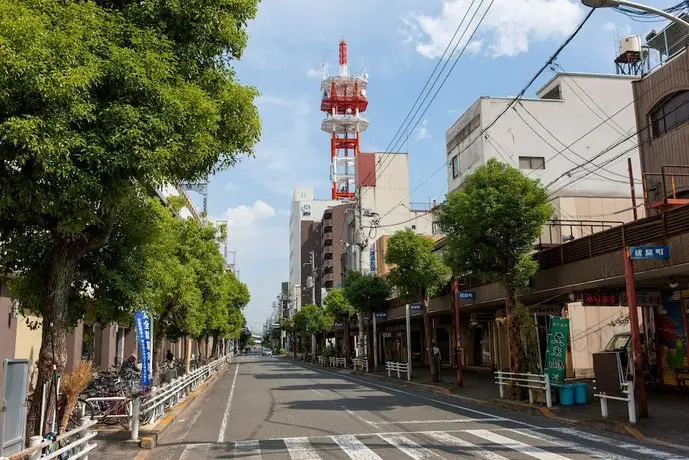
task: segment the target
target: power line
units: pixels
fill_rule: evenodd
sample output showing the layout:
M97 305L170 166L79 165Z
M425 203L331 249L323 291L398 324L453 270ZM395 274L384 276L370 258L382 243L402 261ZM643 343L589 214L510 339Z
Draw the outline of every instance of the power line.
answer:
M595 9L591 9L577 27L557 49L554 54L550 57L522 89L491 122L462 149L458 152L457 157L461 156L465 152L475 143L478 138L486 134L497 122L517 101L523 97L526 92L547 68L550 64L556 60L559 55L565 48L576 36L594 13ZM419 188L439 172L440 170L445 168L450 160L446 160L442 165L412 191L412 193ZM387 211L381 218L387 215L391 211Z

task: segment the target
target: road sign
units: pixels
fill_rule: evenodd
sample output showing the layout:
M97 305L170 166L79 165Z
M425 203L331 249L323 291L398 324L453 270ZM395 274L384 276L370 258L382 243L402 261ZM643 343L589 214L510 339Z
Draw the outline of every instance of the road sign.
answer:
M633 260L664 259L668 259L670 256L669 246L665 245L650 245L648 246L633 246L629 247L630 253L630 258Z
M475 298L475 291L459 291L458 294L458 299L463 300L474 300Z
M420 311L422 310L422 306L420 303L416 303L414 304L410 304L410 306L409 306L411 311Z
M548 336L546 354L546 373L549 375L550 383L554 385L564 385L567 342L568 343L569 337L569 319L555 316L550 316L549 334Z
M379 319L383 319L387 317L387 312L375 312L375 317Z

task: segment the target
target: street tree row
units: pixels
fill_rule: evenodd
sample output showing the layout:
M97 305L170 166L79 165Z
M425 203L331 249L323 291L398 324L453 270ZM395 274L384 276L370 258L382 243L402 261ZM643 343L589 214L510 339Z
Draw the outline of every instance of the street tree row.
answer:
M384 308L391 288L408 303L420 302L422 306L427 361L434 379L438 380L438 366L432 355L432 324L429 308L430 299L447 287L449 282L470 277L499 281L504 286L511 368L532 371L536 352L533 328L524 326L530 324L526 309L519 304L519 294L539 267L532 255L532 248L542 229L552 214L546 191L538 180L530 179L518 169L492 159L467 177L461 188L450 193L437 211L437 218L445 240L444 258L436 251L434 241L409 229L397 232L389 239L384 260L391 269L386 278L349 271L345 278L344 289L333 289L323 301L332 319L344 322L344 335L349 338L349 326L352 316L358 316L360 330L367 335L368 331L362 327L361 317ZM344 340L345 356L350 357L349 340ZM321 331L333 328L330 324Z
M260 135L260 121L254 101L258 92L236 81L232 62L240 58L248 40L246 25L256 14L259 0L205 0L191 5L187 2L118 0L71 1L43 0L7 0L0 3L0 260L3 276L11 281L12 293L22 307L42 317L42 347L39 353L37 389L54 379L54 371L63 372L66 362L66 336L71 326L91 309L105 321L129 314L138 306L150 306L163 324L163 334L231 334L240 314L235 308L209 315L201 314L206 306L223 310L234 280L223 274L202 265L212 243L211 231L192 222L168 219L169 210L155 207L146 197L165 184L197 181L234 164L240 156L250 154ZM32 398L26 434L37 434L42 399ZM49 400L46 410L49 414L55 401Z

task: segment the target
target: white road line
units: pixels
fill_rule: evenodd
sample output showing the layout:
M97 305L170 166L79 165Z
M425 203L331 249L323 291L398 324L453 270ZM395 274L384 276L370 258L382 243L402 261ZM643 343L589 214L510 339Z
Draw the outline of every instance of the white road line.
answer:
M468 430L467 432L473 435L508 448L541 460L566 460L569 458L554 453L548 452L535 446L530 445L487 430Z
M439 455L432 452L406 437L400 434L379 435L377 436L415 460L420 460L434 457L443 458Z
M238 374L239 362L235 363L235 371L228 400L225 409L218 436L217 443L224 443L225 433L229 419L230 412L233 395Z
M248 440L246 441L236 441L234 444L234 458L240 458L243 460L262 460L260 448L258 440Z
M480 458L484 460L508 460L507 457L485 450L469 442L456 437L444 432L427 432L423 434L442 444L459 449L461 453L465 454L473 458Z
M296 437L294 438L285 438L283 441L287 448L292 460L320 460L321 458L316 452L306 437Z
M385 425L408 424L427 424L450 423L460 423L483 422L493 422L495 421L506 420L501 418L463 418L461 419L446 419L424 420L395 421L369 422L368 423L375 425Z
M325 396L323 394L318 391L314 389L311 389L309 390L321 396Z
M570 428L562 428L559 432L571 435L580 438L604 444L609 444L614 443L616 447L635 452L647 456L658 459L670 459L679 458L674 454L673 454L631 443L616 443L613 439L600 436Z
M543 433L537 433L532 430L524 429L526 430L512 430L516 433L537 439L546 441L559 446L585 454L593 458L611 460L632 460L631 458L624 456L615 454L596 448L592 448Z
M344 435L342 436L332 436L330 437L346 454L351 460L381 460L383 459L366 446L354 436L350 435Z
M203 458L207 457L208 451L211 444L209 443L204 443L202 444L197 444L187 445L178 460L185 460L188 458L196 459L199 458ZM198 451L203 448L205 452L200 455ZM194 456L190 457L192 451L194 451Z
M370 425L374 425L374 422L369 421L351 411L346 408L345 406L341 405L340 407L344 410L350 415L365 423Z
M321 369L313 369L316 373L320 372L329 375L336 376L344 380L348 380L357 382L365 386L383 388L389 391L415 397L416 398L437 403L442 405L485 416L497 421L507 421L534 429L540 429L541 427L528 423L504 417L499 417L489 413L446 402L441 400L420 395L384 385L346 375L339 373L326 371ZM459 399L466 399L459 396L453 396ZM312 369L309 367L301 365L305 368Z

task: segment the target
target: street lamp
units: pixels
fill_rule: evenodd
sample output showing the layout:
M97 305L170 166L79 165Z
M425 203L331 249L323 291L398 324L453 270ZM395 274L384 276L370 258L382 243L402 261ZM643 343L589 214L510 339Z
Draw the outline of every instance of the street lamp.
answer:
M641 4L625 0L581 0L583 5L593 8L613 8L621 6L625 6L643 11L663 17L684 27L689 30L689 23L665 11Z

